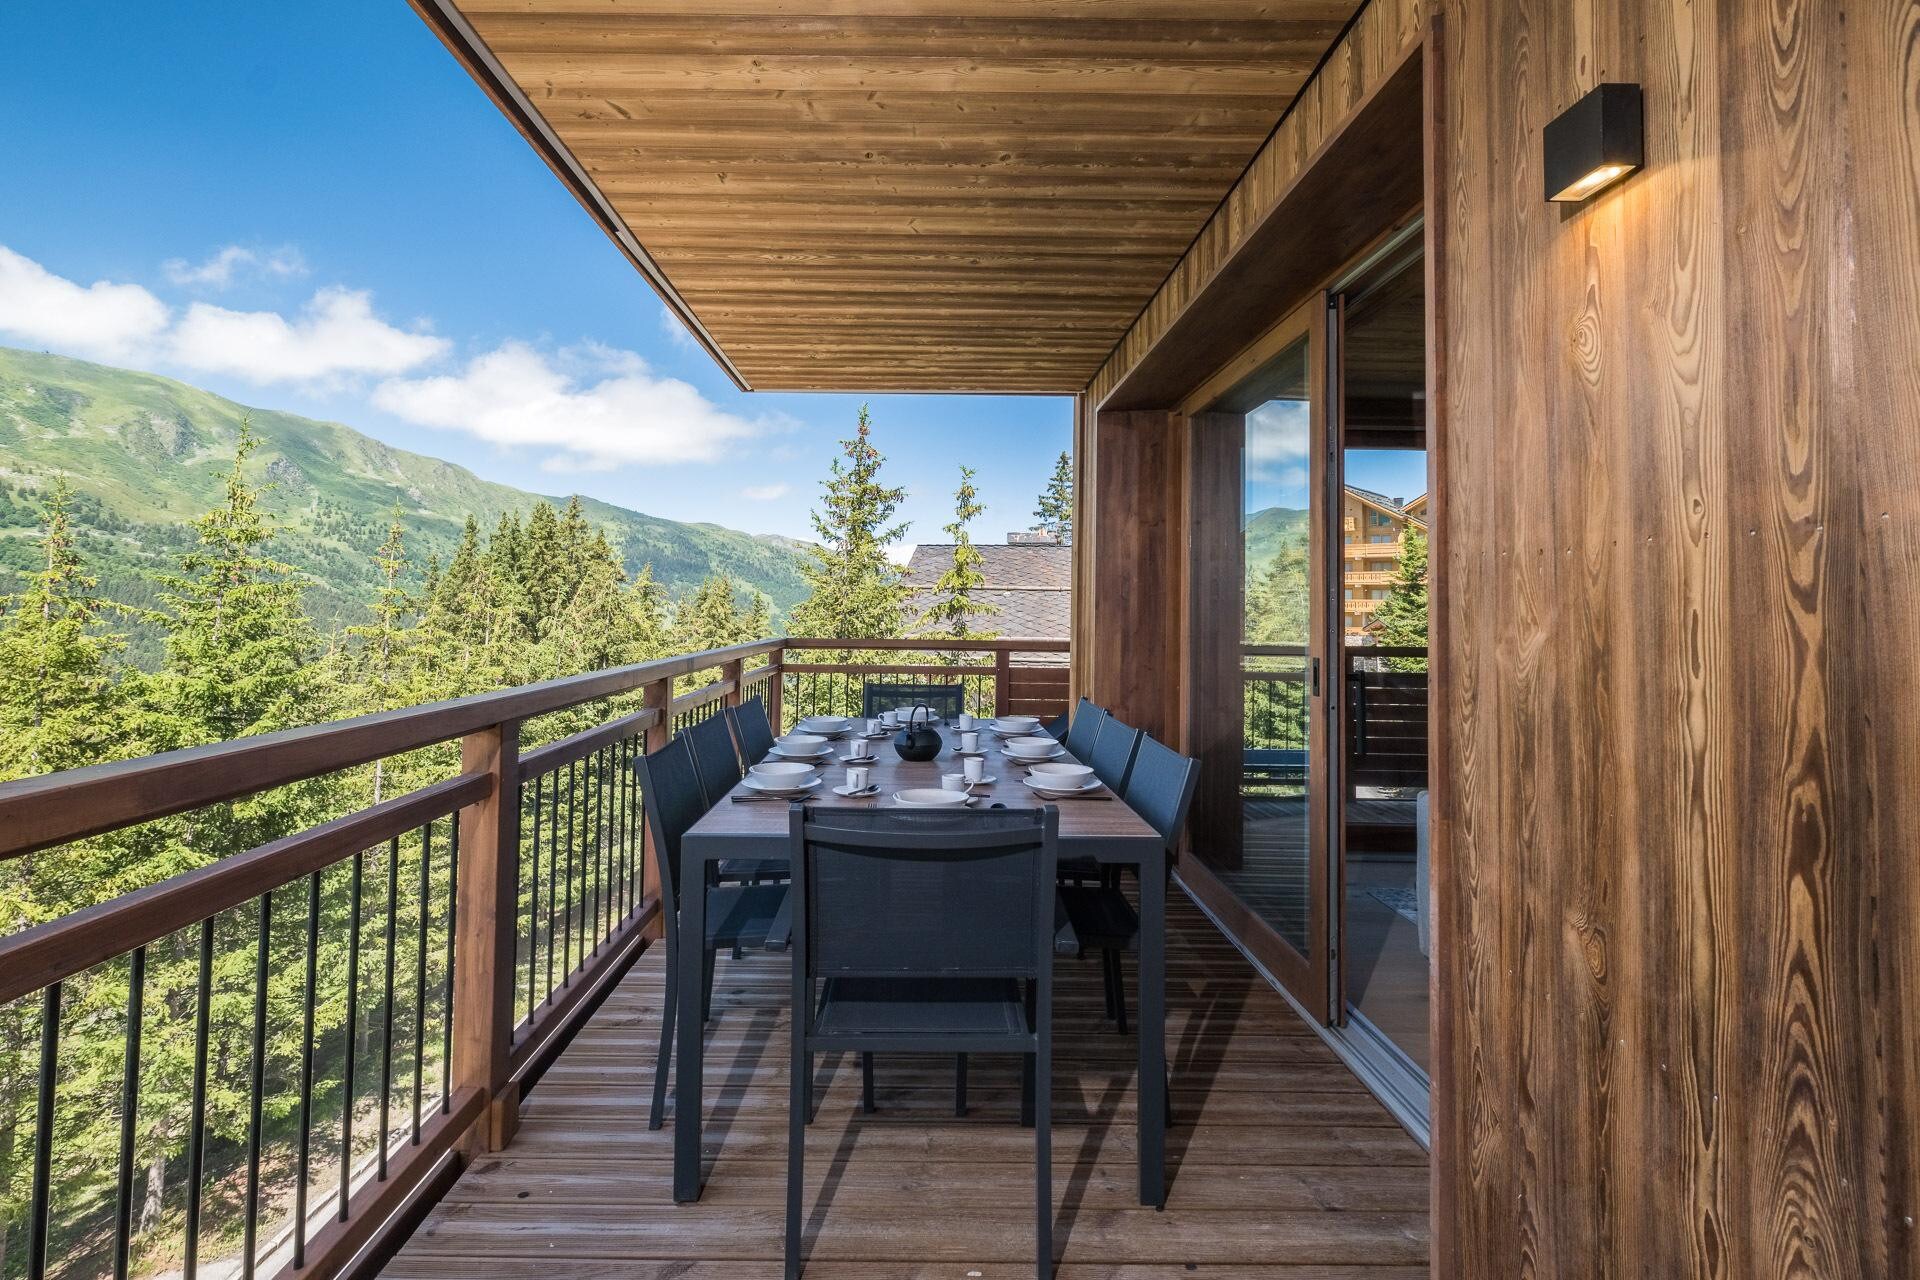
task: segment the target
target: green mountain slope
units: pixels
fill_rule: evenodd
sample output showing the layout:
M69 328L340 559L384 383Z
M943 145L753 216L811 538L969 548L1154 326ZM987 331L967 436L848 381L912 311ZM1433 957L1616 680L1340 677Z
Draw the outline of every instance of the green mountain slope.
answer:
M421 569L432 554L446 561L470 512L489 530L506 511L526 512L541 496L481 479L463 467L387 446L347 427L267 409L252 409L168 378L55 356L0 348L0 592L13 590L36 552L28 536L38 517L36 494L63 473L78 492L83 547L109 598L138 607L155 599L155 574L169 569L192 535L186 523L219 502L244 412L264 443L254 458L261 477L275 484L267 502L283 529L276 553L313 576L307 604L317 623L328 629L362 620L374 588L373 554L397 504L407 531L409 555ZM605 529L631 573L647 563L676 597L716 571L767 594L781 616L806 594L796 567L801 543L653 517L592 499L582 499L589 518Z
M1247 516L1244 529L1246 562L1249 572L1259 573L1284 549L1290 546L1304 546L1307 535L1308 510L1281 507L1268 507Z

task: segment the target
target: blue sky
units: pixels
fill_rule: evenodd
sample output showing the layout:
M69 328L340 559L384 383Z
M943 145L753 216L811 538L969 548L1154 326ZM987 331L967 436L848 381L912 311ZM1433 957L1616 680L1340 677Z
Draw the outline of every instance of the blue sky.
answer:
M339 420L396 445L461 463L489 478L544 492L580 491L654 514L805 537L818 482L863 397L742 393L680 333L650 290L402 0L331 0L325 5L212 4L73 3L7 7L0 19L0 118L9 122L0 211L1 344L45 348L169 374L244 402ZM889 478L908 488L909 541L940 541L961 461L977 467L987 510L974 535L988 541L1025 527L1055 455L1070 446L1071 402L1063 398L873 396L871 404ZM562 442L567 435L594 445L588 456Z
M0 118L10 122L0 202L0 341L167 373L245 403L340 420L390 443L464 464L485 477L546 493L579 491L657 515L804 537L818 484L863 397L740 393L690 341L628 264L401 0L330 0L326 5L220 2L168 5L75 1L60 5L8 6L0 17ZM870 401L890 480L907 488L908 541L941 541L960 462L975 466L986 509L974 536L990 542L1025 526L1055 456L1070 446L1071 404L1064 398L874 396ZM1352 481L1404 497L1420 490L1418 467L1352 458Z

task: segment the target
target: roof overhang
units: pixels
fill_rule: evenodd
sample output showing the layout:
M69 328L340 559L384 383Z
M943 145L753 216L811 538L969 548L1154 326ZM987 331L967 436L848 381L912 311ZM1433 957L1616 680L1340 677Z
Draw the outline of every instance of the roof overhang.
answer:
M1358 0L412 0L413 5L709 352L744 389L1068 393L1081 391L1199 232L1352 16Z

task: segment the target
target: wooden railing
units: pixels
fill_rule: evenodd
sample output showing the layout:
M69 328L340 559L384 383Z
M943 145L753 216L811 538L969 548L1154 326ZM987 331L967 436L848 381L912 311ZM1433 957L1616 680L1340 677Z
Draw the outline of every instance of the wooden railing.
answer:
M1066 641L769 640L0 785L0 860L63 856L149 835L176 818L205 865L0 938L0 1006L27 1069L26 1205L22 1275L110 1272L117 1277L177 1263L191 1280L216 1257L240 1276L329 1277L383 1258L471 1155L510 1143L523 1095L659 929L658 879L631 762L678 731L751 697L763 697L776 724L857 701L872 680L963 684L975 711L1053 716L1067 707ZM200 848L206 819L298 783L406 760L439 759L444 778L250 849ZM136 1175L179 1168L163 1207L176 1215L177 1245L135 1257ZM72 1149L76 1109L103 1114L120 1136L94 1168ZM162 1059L185 1072L188 1095L180 1114L158 1115L141 1088ZM585 708L605 720L542 744L541 718ZM821 655L822 662L790 663L789 650ZM102 1070L103 1037L118 1069Z
M848 641L789 637L785 642L787 654L779 660L779 723L788 727L806 714L861 715L865 688L873 683L924 686L961 685L967 710L979 715L1028 714L1048 721L1068 710L1070 670L1067 660L1069 645L1065 640L1007 639L948 641L913 639ZM819 654L820 661L792 661L793 653ZM890 652L902 655L895 661L882 656Z
M454 700L0 784L0 860L71 856L75 841L140 840L160 820L187 814L184 840L207 864L0 938L0 1010L22 1066L26 1214L11 1238L26 1275L133 1272L137 1172L178 1169L162 1210L179 1218L177 1248L161 1252L191 1280L218 1251L240 1276L328 1277L386 1247L410 1226L409 1208L445 1189L463 1157L511 1141L521 1096L658 928L658 884L630 762L681 726L762 689L778 705L781 640L772 639ZM458 741L449 777L250 849L201 849L210 816L298 783ZM591 703L607 706L606 722L522 752L528 722ZM177 1115L143 1111L143 1081L179 1068L187 1095ZM77 1152L72 1134L103 1123L120 1135L106 1157Z
M1338 656L1345 673L1346 790L1350 798L1358 787L1419 788L1427 784L1427 703L1426 648L1349 645ZM1243 645L1243 710L1245 725L1245 788L1262 792L1299 790L1306 784L1308 667L1304 647L1295 645Z

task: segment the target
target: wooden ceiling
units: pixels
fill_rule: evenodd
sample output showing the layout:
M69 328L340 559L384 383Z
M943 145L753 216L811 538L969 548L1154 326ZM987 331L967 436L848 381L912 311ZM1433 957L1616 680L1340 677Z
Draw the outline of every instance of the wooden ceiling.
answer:
M413 0L417 9L741 385L760 389L1072 392L1082 389L1252 157L1353 13L1356 0Z

